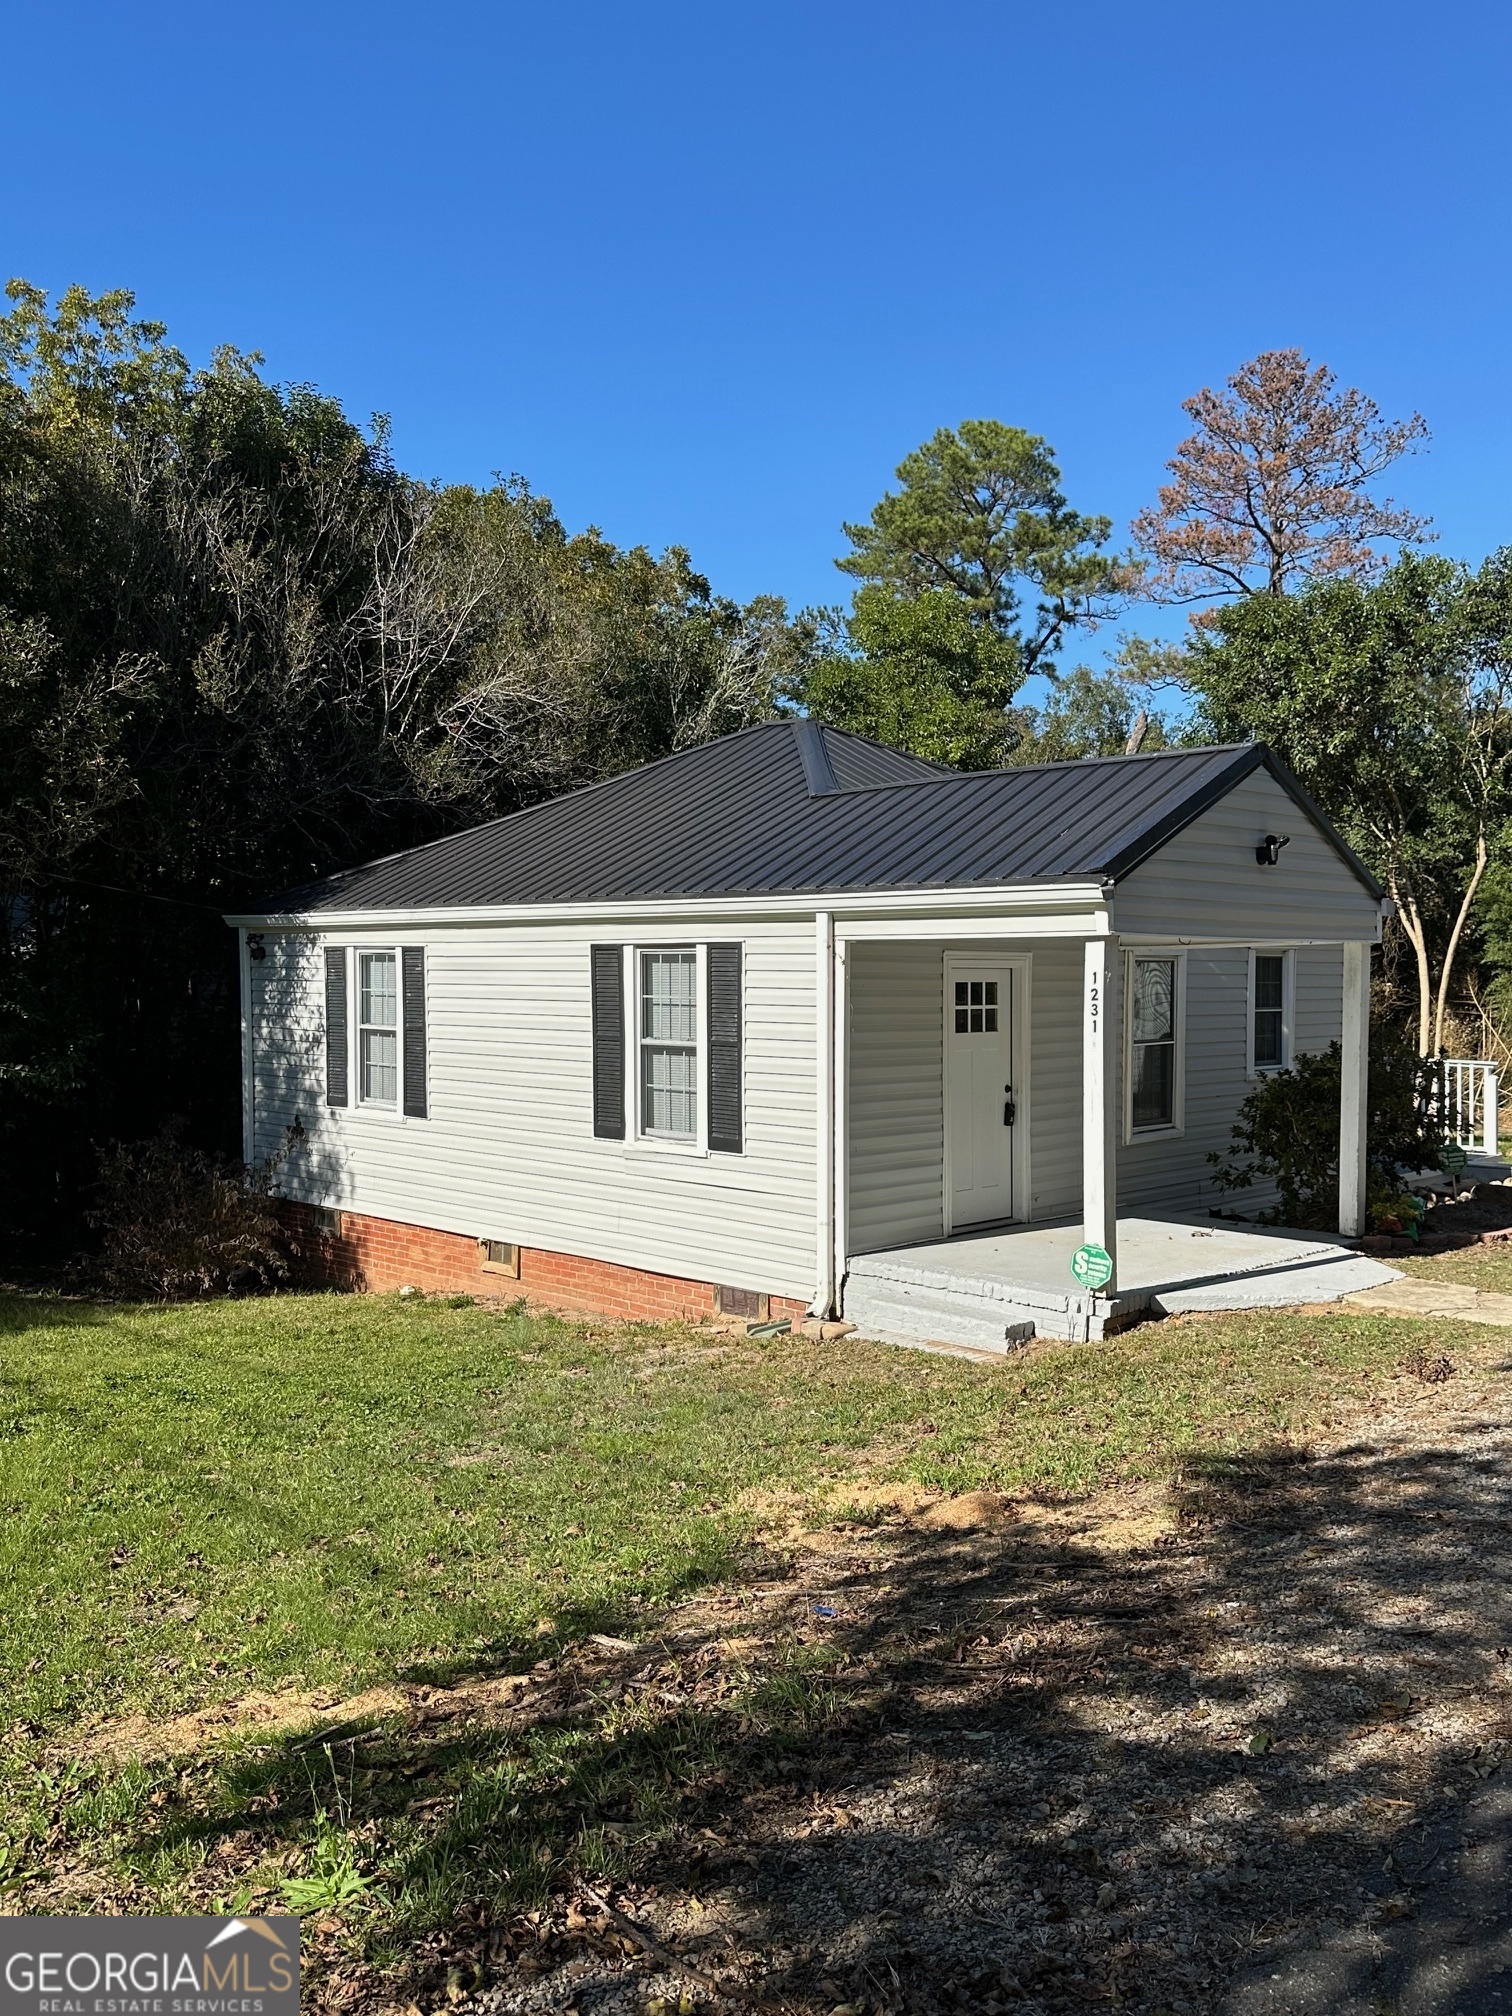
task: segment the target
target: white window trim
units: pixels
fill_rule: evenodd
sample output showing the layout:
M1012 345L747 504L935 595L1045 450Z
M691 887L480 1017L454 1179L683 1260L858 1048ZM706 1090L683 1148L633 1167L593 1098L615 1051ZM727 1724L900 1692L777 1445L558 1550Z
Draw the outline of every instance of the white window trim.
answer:
M329 1109L329 1118L339 1116L344 1123L362 1115L363 1121L382 1126L406 1126L412 1123L404 1111L405 1090L405 1022L402 943L394 941L350 944L347 949L348 1029L348 1067L349 1103L345 1108ZM363 1099L361 1081L361 954L392 953L396 963L398 1057L397 1062L397 1096L393 1104Z
M708 1160L708 1020L707 941L658 937L629 944L625 976L626 998L625 1024L627 1036L626 1082L630 1110L625 1147L631 1153ZM691 952L695 954L695 1055L696 1131L694 1137L683 1139L647 1134L642 1130L641 1046L642 1041L640 967L641 955L653 952Z
M1125 951L1123 968L1122 1067L1122 1140L1125 1147L1184 1135L1187 1029L1187 949L1177 946L1143 945ZM1173 961L1175 1030L1173 1073L1172 1122L1135 1130L1132 1113L1133 1071L1133 979L1135 960L1158 960Z
M1247 1076L1252 1080L1271 1076L1291 1066L1295 1053L1295 948L1276 944L1249 947L1245 1035ZM1282 1062L1278 1065L1260 1065L1255 1061L1256 956L1282 957L1283 965L1282 1011Z
M359 1109L389 1115L401 1114L403 1109L403 1018L401 958L397 947L389 945L357 947L353 949L352 990L350 997L355 1012L349 1017L355 1056L355 1103ZM385 955L393 960L395 1011L393 1033L395 1040L395 1096L392 1101L370 1098L365 1094L361 1038L364 1028L378 1026L365 1024L362 1019L362 960Z

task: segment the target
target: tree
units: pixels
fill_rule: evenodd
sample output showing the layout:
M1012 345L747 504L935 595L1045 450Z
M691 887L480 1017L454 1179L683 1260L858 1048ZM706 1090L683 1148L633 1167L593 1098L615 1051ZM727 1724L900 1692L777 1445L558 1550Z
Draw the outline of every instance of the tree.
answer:
M459 658L455 689L438 717L445 734L449 787L480 810L541 797L772 717L777 684L790 656L789 626L780 599L761 596L745 607L714 594L680 547L654 558L645 548L618 550L594 528L570 538L546 503L518 479L484 493L456 487L441 500L453 565L482 569L492 583L469 650Z
M1166 725L1145 703L1138 686L1116 671L1100 673L1085 665L1056 681L1043 708L1025 708L1020 711L1020 735L1009 759L1016 764L1055 762L1138 753L1167 746Z
M1133 521L1134 540L1148 560L1144 592L1158 600L1185 602L1289 593L1309 580L1376 578L1386 563L1378 542L1416 543L1426 537L1428 521L1370 492L1380 474L1427 437L1426 423L1417 413L1403 421L1383 421L1374 403L1355 388L1337 389L1334 373L1289 349L1262 353L1233 374L1224 393L1206 388L1183 403L1197 430L1180 444L1168 465L1172 479Z
M1052 451L1042 439L995 421L964 421L957 430L942 429L898 466L902 488L883 497L865 523L844 526L854 550L835 564L860 581L850 612L811 611L785 642L784 697L815 717L957 767L984 768L1009 760L1032 720L1011 705L1024 680L1036 670L1054 679L1053 653L1070 627L1099 620L1131 578L1124 563L1103 552L1111 521L1075 513L1066 505ZM1024 596L1034 597L1033 616L1024 617Z
M957 598L974 623L1012 642L1017 660L1017 684L1035 670L1044 670L1068 627L1096 620L1130 584L1126 564L1102 551L1112 526L1108 518L1081 515L1067 506L1053 452L1042 438L992 420L967 421L956 430L943 428L897 466L902 488L883 497L866 522L843 527L855 550L837 561L839 569L906 599L941 590ZM1033 618L1021 623L1022 595L1035 597Z
M1005 761L1021 729L1010 704L1019 680L1019 657L1013 643L990 626L977 623L962 598L940 587L905 597L880 584L867 584L857 592L849 619L833 611L809 617L809 645L786 684L786 696L815 718L941 763L965 769L992 768Z
M482 492L420 484L394 467L382 423L365 432L314 388L269 385L255 356L224 347L194 369L125 293L47 295L14 281L0 323L0 1229L65 1227L94 1171L93 1142L149 1138L178 1116L185 1147L234 1152L238 1101L234 944L221 915L312 876L485 818L769 715L790 632L780 603L765 597L745 608L714 594L683 552L620 551L593 530L570 538L546 502L516 480Z
M1512 553L1494 554L1476 575L1445 559L1405 555L1375 584L1339 579L1312 583L1293 597L1258 596L1221 610L1193 645L1189 663L1204 728L1221 741L1252 734L1273 746L1330 813L1389 890L1417 969L1417 1046L1425 1056L1441 1050L1458 950L1486 868L1505 852L1512 809Z

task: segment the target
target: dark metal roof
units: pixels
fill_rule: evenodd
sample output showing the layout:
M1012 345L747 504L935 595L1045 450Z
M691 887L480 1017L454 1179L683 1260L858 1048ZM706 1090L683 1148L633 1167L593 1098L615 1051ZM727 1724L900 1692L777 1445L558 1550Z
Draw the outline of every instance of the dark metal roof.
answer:
M962 773L806 720L787 719L743 731L462 833L286 892L266 906L268 914L353 909L395 910L986 885L1042 880L1118 879L1255 769L1265 766L1317 821L1373 895L1380 889L1288 773L1262 745L1250 744Z

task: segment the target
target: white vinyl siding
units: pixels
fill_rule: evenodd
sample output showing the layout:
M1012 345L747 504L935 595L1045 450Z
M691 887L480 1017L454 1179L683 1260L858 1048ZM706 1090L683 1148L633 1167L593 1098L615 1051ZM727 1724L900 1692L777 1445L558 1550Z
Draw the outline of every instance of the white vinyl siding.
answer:
M634 1005L643 984L637 951L678 950L648 918L380 927L322 933L262 926L267 957L248 963L249 1134L255 1159L278 1151L296 1114L304 1131L279 1180L302 1201L669 1274L809 1298L815 1281L816 1102L814 925L811 917L752 919L715 910L675 926L682 947L734 940L742 944L744 1153L708 1156L693 1142L638 1139L644 1085ZM1162 952L1208 934L1229 944L1185 947L1183 1133L1132 1139L1118 1151L1120 1209L1199 1212L1220 1201L1206 1155L1227 1152L1234 1116L1251 1079L1250 948L1291 947L1291 1056L1322 1048L1340 1035L1342 953L1329 938L1375 939L1379 906L1302 813L1268 778L1253 776L1117 887L1110 922L1130 951ZM1083 944L1078 937L951 940L943 922L934 938L853 942L848 948L848 1248L855 1253L943 1234L943 968L946 949L1032 957L1028 1010L1028 1216L1043 1222L1080 1215ZM425 946L429 1119L412 1123L397 1106L379 1115L360 1104L361 954L402 952L406 944ZM590 946L608 942L625 947L628 1140L594 1138ZM324 954L327 943L349 948L353 1106L325 1105ZM653 1084L663 1117L707 1133L705 1051L700 1046L691 1082ZM1275 869L1256 866L1253 845L1266 830L1293 836ZM1251 1191L1231 1200L1249 1212L1268 1200Z
M1119 1210L1203 1212L1215 1206L1252 1214L1272 1201L1272 1193L1260 1188L1228 1194L1215 1188L1208 1152L1229 1155L1233 1123L1240 1104L1256 1086L1250 1074L1250 949L1238 947L1187 952L1184 1133L1141 1141L1137 1135L1119 1151ZM1293 1055L1323 1049L1339 1037L1342 1025L1342 952L1338 946L1299 947L1293 954L1294 1002Z
M1291 972L1292 1060L1299 1054L1324 1050L1342 1035L1343 952L1341 946L1302 946L1293 951Z
M943 945L927 943L853 944L848 955L850 1003L847 1113L849 1137L849 1250L856 1253L943 1235L944 1161L943 1078Z
M859 1253L943 1236L942 942L854 945L850 951L849 1251ZM1224 1194L1215 1189L1207 1153L1228 1153L1234 1116L1253 1084L1248 1069L1249 948L1186 951L1185 960L1182 1131L1135 1136L1119 1150L1119 1209L1203 1213L1215 1204L1252 1212L1271 1201L1269 1191ZM1013 941L973 945L974 954L1032 954L1029 1079L1031 1216L1038 1221L1073 1219L1081 1212L1081 1023L1082 947L1078 941ZM1293 953L1294 1053L1326 1048L1341 1032L1342 955L1337 946L1300 947Z
M1118 885L1114 901L1114 927L1118 932L1171 941L1202 937L1279 944L1306 939L1375 940L1378 930L1379 904L1310 819L1271 777L1257 772L1174 837ZM1268 831L1291 836L1276 866L1258 866L1254 848Z
M939 941L854 945L850 949L848 1250L857 1253L943 1236L943 1081L944 953L950 948L989 964L994 957L1031 957L1027 1022L1028 1096L1020 1101L1021 1123L1029 1127L1029 1217L1060 1217L1080 1208L1080 1028L1081 944L1075 940Z
M593 1137L589 949L592 943L656 944L643 927L543 922L539 927L428 926L411 937L426 946L430 1117L422 1123L397 1114L377 1128L361 1112L324 1106L323 939L314 933L266 931L268 958L250 965L255 1154L267 1155L297 1111L307 1135L285 1172L290 1196L453 1232L809 1299L815 1279L814 1144L815 1072L813 923L757 922L723 916L698 925L696 937L744 944L746 1145L743 1155L706 1157ZM363 945L361 932L331 932L330 942L369 950L394 948L393 930Z

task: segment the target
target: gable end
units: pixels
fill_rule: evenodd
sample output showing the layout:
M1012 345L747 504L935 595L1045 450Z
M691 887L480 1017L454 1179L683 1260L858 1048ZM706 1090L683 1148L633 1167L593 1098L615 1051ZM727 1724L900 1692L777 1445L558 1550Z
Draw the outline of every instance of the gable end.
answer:
M1240 752L1235 761L1105 863L1105 873L1116 882L1124 879L1257 770L1264 769L1314 824L1341 861L1378 902L1387 893L1290 770L1267 746L1257 743Z

